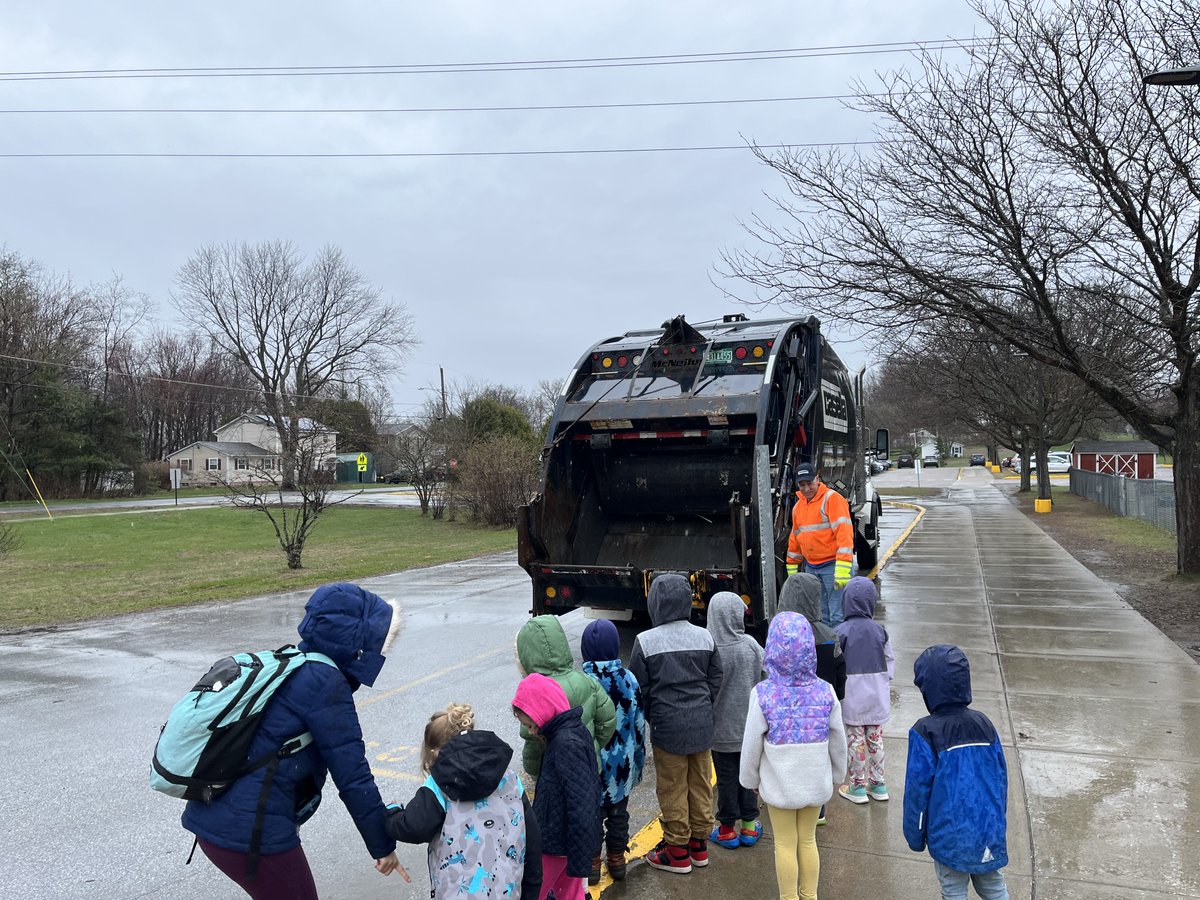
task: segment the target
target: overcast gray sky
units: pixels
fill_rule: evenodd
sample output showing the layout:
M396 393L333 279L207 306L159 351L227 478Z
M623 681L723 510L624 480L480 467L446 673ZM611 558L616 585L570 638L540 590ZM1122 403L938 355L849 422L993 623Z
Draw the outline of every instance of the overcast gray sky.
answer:
M288 239L307 255L332 242L386 295L407 304L423 343L391 387L396 413L417 409L443 366L448 378L532 388L540 379L560 379L594 341L683 313L694 322L741 310L712 285L721 251L750 243L738 221L771 212L765 194L781 193L781 182L744 150L731 151L498 156L267 158L0 158L0 243L82 283L106 281L115 273L156 302L156 322L175 328L169 296L177 269L200 247L213 242ZM312 154L427 153L694 147L869 140L872 123L828 100L608 109L466 112L182 113L16 113L11 110L150 109L357 109L650 103L844 94L854 78L907 64L906 53L846 53L736 62L443 73L29 80L0 75L0 155L93 153ZM721 53L937 40L974 34L978 24L963 0L858 0L828 6L793 2L527 2L349 3L277 2L182 4L63 2L11 4L0 22L0 68L4 73L196 67L328 67L482 63ZM870 363L856 343L844 339L838 348L852 364Z

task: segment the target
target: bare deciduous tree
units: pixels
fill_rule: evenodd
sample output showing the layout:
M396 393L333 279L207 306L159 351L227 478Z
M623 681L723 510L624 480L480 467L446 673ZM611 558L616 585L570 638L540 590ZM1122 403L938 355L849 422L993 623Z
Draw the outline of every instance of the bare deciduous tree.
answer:
M1031 357L1076 376L1139 433L1174 453L1179 572L1200 573L1200 173L1195 158L1200 136L1200 91L1144 87L1141 77L1150 70L1184 65L1200 59L1200 20L1191 6L1158 0L1078 0L1058 5L1031 0L976 0L974 7L995 37L962 46L967 62L959 67L928 55L917 72L888 75L884 90L864 90L855 105L878 117L881 143L857 153L791 151L759 157L782 175L792 198L779 203L786 227L759 220L750 226L766 250L728 256L732 269L758 286L765 296L879 327L902 327L941 316L975 323ZM1105 354L1119 332L1131 351L1116 361Z
M1029 491L1032 469L1037 468L1040 499L1052 497L1046 456L1051 446L1074 440L1105 425L1111 426L1116 416L1075 376L1037 361L999 341L982 328L948 320L930 325L921 341L907 343L896 350L890 361L899 366L909 389L944 416L977 433L989 435L996 442L1017 449L1027 462L1021 469L1021 491Z
M295 476L303 410L310 399L328 395L333 388L393 371L416 342L411 317L401 303L387 302L337 248L328 245L308 264L289 243L277 241L257 244L233 244L203 248L179 270L174 304L186 320L239 360L261 391L259 400L279 435L285 480Z
M422 515L426 515L430 509L430 504L446 477L446 458L445 449L426 426L414 425L397 438L394 446L398 469L405 474L417 495Z
M333 474L329 469L317 442L311 438L302 435L294 450L294 478L291 484L286 484L286 473L278 467L266 468L259 466L246 471L244 479L237 479L237 473L229 472L226 484L234 505L239 508L260 512L271 522L289 569L302 569L302 556L308 538L322 513L329 507L345 501L354 495L333 502L329 497L334 486Z

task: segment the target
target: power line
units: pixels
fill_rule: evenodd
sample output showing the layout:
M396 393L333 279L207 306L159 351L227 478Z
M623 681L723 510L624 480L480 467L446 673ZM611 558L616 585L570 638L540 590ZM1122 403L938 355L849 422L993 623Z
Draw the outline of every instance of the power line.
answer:
M992 39L973 37L962 39L950 38L924 40L705 53L452 63L306 66L167 67L141 68L54 70L0 72L0 81L95 80L162 78L222 78L475 73L488 72L639 67L762 61L801 58L817 58L965 48L984 43Z
M540 150L407 152L115 152L0 152L0 158L15 159L78 159L82 158L95 159L394 159L417 158L506 157L634 154L747 150L751 148L750 144L726 145L624 148L593 148ZM877 140L858 140L854 141L791 143L752 145L758 149L811 149L853 146L870 146L888 142Z
M393 114L557 111L681 107L863 99L890 95L882 93L851 93L781 97L632 102L491 106L445 107L224 107L144 108L126 107L104 108L18 108L0 109L0 115L27 114Z
M0 360L29 363L39 366L47 366L79 372L85 375L119 377L171 385L200 388L232 394L249 394L261 399L264 393L261 388L251 388L192 381L108 368L103 366L45 360L11 354L0 353ZM27 381L13 381L0 378L0 384L23 387L33 390L54 390L66 394L68 388L57 385L32 383ZM217 400L188 400L189 403L213 406L224 406L225 402ZM323 396L292 394L294 400L326 400L331 399ZM421 408L423 403L394 404L395 408Z

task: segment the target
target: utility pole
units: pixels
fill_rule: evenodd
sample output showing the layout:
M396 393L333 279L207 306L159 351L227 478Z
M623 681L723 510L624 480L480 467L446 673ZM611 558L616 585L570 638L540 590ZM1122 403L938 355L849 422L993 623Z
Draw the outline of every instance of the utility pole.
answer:
M445 383L444 374L444 368L439 366L441 405L441 415L444 422L447 417L447 404Z

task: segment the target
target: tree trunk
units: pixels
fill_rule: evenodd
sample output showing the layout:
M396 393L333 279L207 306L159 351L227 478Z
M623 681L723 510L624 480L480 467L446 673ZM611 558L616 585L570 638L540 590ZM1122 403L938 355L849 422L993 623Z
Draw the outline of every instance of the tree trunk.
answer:
M1173 454L1175 499L1177 534L1177 571L1181 574L1200 574L1200 500L1196 495L1200 488L1200 422L1198 418L1197 402L1200 398L1195 391L1188 391L1180 397L1181 414L1176 418Z

